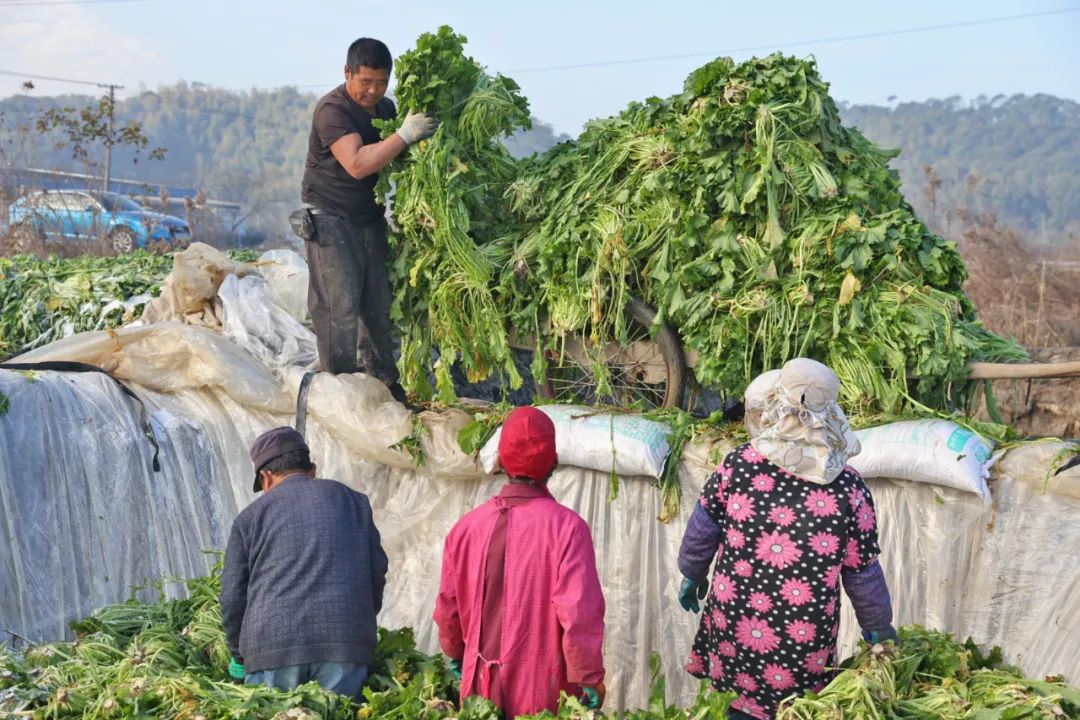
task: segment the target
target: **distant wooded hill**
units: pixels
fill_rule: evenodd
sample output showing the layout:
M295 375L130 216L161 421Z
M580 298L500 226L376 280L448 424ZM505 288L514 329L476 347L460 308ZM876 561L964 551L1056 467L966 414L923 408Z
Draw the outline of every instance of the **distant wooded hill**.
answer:
M920 213L944 232L953 208L975 213L996 213L1000 220L1041 243L1061 244L1080 229L1080 104L1048 95L1001 97L964 102L954 98L888 106L842 105L842 117L880 145L903 149L894 164L904 180L907 196ZM160 184L201 188L209 198L240 201L251 215L248 223L273 231L284 227L284 215L297 201L315 95L290 88L236 92L183 82L116 102L117 123L139 122L151 146L167 149L164 160L150 160L125 148L113 153L113 176ZM0 100L0 165L100 173L100 155L93 151L87 162L76 162L55 133L40 135L34 123L48 108L87 107L99 100L85 95L35 97L32 93ZM507 141L512 152L519 157L540 151L566 138L538 120L533 130Z
M865 135L879 144L903 151L892 163L903 179L906 196L924 218L949 223L945 213L958 210L976 214L991 213L1038 243L1059 245L1080 235L1080 103L1047 95L984 98L965 103L958 98L899 104L893 107L843 105L840 111L845 123L859 127Z
M242 202L250 225L273 234L287 230L285 216L299 201L299 185L306 153L311 114L318 96L291 88L237 92L182 82L116 102L115 119L117 126L132 121L140 124L150 146L139 154L126 147L113 149L112 176L155 184L200 188L208 198ZM36 97L31 94L0 99L0 168L36 168L100 174L103 155L95 149L85 161L73 160L71 149L57 132L38 133L35 122L49 109L96 107L99 98L80 95ZM507 141L513 154L523 156L544 150L565 138L537 119L533 129ZM148 151L158 146L167 149L163 160L148 160Z

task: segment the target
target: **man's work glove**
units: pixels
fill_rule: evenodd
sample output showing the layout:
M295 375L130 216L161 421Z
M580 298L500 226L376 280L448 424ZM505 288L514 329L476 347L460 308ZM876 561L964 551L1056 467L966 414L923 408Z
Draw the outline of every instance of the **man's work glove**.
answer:
M231 678L241 681L245 680L245 670L244 665L239 662L234 658L231 658L228 668L228 672Z
M459 681L462 679L462 660L456 659L450 659L449 666L451 671Z
M589 709L595 710L600 708L603 704L606 694L606 688L603 681L594 686L582 686L583 696L583 704Z
M699 581L684 577L679 592L679 603L684 610L699 613L700 609L699 601L705 598L708 592L708 583L705 581Z
M406 144L410 145L431 136L438 127L438 121L432 116L425 113L410 112L406 117L401 126L396 132Z
M890 641L899 646L900 642L896 630L891 624L886 627L874 630L862 630L862 636L863 640L873 645L874 644Z

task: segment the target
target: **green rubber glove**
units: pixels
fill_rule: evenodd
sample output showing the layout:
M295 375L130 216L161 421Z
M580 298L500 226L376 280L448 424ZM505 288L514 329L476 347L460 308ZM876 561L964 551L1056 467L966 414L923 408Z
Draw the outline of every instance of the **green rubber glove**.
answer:
M451 659L449 665L451 671L459 681L462 679L462 660L455 659Z
M595 710L599 709L603 703L606 695L606 687L602 682L595 686L582 686L582 690L584 694L583 703L588 709Z
M900 643L896 629L891 624L884 628L873 630L863 630L862 637L867 643L874 644L890 641L899 646Z
M704 599L708 592L708 583L705 581L699 581L684 577L679 592L679 603L684 610L699 613L700 609L699 600Z
M242 681L245 679L245 670L244 665L240 663L234 658L232 658L229 663L228 670L229 675L234 679Z

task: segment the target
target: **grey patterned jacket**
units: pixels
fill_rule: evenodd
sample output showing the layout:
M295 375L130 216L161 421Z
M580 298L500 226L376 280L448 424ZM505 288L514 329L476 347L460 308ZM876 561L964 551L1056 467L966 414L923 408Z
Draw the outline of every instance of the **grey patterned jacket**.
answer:
M376 616L381 608L388 563L367 497L340 483L299 474L290 476L243 510L234 521L225 556L221 595L222 617L228 648L248 673L294 665L323 662L369 664L377 639Z

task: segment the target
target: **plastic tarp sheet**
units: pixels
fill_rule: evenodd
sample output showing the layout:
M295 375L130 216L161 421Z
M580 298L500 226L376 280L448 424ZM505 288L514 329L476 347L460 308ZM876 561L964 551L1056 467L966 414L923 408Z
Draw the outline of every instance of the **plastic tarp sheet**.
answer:
M10 411L0 417L0 605L0 627L37 640L61 637L68 621L164 576L186 577L206 572L213 560L201 551L223 548L232 517L252 499L247 448L256 435L271 426L293 423L297 387L311 359L312 336L305 327L275 314L268 283L253 275L215 280L214 297L201 301L215 312L165 314L154 323L108 332L75 335L18 360L77 360L107 368L142 398L160 449L161 472L151 469L152 446L143 434L137 406L102 374L0 371L0 389L10 400ZM1080 543L1080 467L1044 482L1061 443L1040 443L1009 450L993 470L990 507L974 495L943 487L885 479L869 480L878 507L884 566L893 594L897 623L917 622L1001 646L1033 676L1054 672L1080 678L1080 566L1074 558ZM319 375L309 390L307 432L320 473L369 494L391 564L381 625L412 626L423 649L437 650L437 633L431 621L444 536L459 517L497 491L502 483L457 448L456 431L471 419L462 411L420 414L425 465L417 469L408 454L390 447L413 432L413 416L373 377ZM619 496L609 503L610 474L562 466L550 482L555 497L581 514L592 528L607 605L605 653L611 707L634 708L647 703L650 653L661 654L670 699L690 701L698 683L681 670L698 619L677 606L677 554L684 524L712 465L726 447L688 446L680 470L684 490L681 516L667 526L657 521L661 501L649 478L621 477ZM841 646L851 650L858 634L849 608L841 622Z

